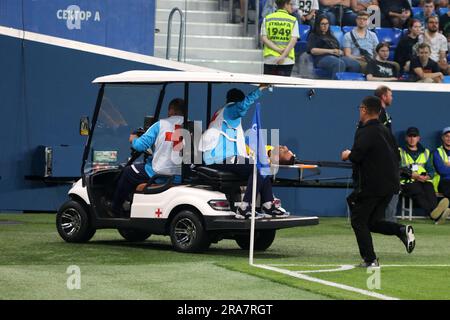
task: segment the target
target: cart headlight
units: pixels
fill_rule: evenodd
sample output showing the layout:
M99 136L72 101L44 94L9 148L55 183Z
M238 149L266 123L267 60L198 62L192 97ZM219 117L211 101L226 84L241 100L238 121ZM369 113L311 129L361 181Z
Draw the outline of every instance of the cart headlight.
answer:
M230 205L228 200L211 200L207 202L214 210L223 211L229 211L231 210Z

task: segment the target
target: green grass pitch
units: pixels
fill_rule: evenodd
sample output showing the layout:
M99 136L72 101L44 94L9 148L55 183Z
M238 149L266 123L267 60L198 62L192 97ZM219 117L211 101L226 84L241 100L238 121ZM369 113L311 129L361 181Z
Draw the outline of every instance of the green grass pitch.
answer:
M277 272L248 265L248 252L240 249L233 240L224 240L213 246L204 254L182 254L172 250L169 237L153 236L143 243L129 243L124 241L116 230L99 230L91 241L85 244L75 244L65 243L56 232L54 214L0 214L0 221L15 221L21 224L0 224L0 299L165 299L169 300L202 299L234 300L245 299L279 300L304 299L376 299L367 295L297 278ZM380 288L368 288L367 281L373 274L364 269L355 269L332 272L302 273L315 278L400 299L450 299L450 223L440 226L433 225L429 220L416 220L411 223L415 227L417 243L413 254L407 254L402 243L395 237L374 235L375 248L382 266L377 279ZM278 231L274 244L267 251L255 253L255 264L272 266L293 272L335 269L342 265L356 265L360 260L354 235L346 218L322 218L318 226ZM66 272L71 265L78 266L80 271L80 289L68 290L67 283L72 274Z

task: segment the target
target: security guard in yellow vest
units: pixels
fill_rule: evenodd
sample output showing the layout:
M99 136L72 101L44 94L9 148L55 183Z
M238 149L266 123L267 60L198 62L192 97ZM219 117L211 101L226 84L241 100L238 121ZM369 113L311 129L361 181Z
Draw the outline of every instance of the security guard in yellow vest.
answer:
M409 127L406 132L406 144L404 148L399 148L401 157L401 166L410 170L410 175L408 178L402 177L401 182L402 192L413 199L414 203L419 207L424 209L426 213L430 218L438 223L442 223L447 217L450 210L448 209L449 201L446 197L438 203L434 188L431 180L434 174L434 168L433 168L429 150L423 147L420 143L420 134L418 129L414 127Z
M263 54L264 56L264 74L269 74L285 76L290 76L295 62L295 52L294 47L297 41L300 38L297 18L291 15L296 10L296 4L295 0L276 0L278 10L271 14L267 15L263 21L261 28L261 38L264 44Z
M450 150L450 127L447 127L442 130L442 145L432 154L434 167L436 172L433 182L436 192L439 192L443 194L445 198L450 198L450 164L449 160ZM443 217L439 220L443 223L447 217L443 218Z

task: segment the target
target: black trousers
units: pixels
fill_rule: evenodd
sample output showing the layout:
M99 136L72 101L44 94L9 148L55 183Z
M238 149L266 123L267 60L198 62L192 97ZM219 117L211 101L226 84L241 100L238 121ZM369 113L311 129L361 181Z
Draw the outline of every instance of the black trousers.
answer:
M437 205L438 201L434 190L433 184L428 182L423 183L418 181L413 182L402 185L402 192L413 199L413 200L419 207L424 209L428 216Z
M450 180L443 180L441 176L441 179L438 186L438 191L444 195L444 197L449 198L450 198Z
M371 233L372 232L388 235L395 235L400 236L403 225L394 222L384 221L385 210L393 195L387 195L389 196L377 197L358 196L354 204L351 209L351 224L355 234L361 257L367 262L371 262L376 259L376 255L374 251Z
M128 166L123 169L120 177L114 194L113 203L113 209L117 211L122 210L122 206L125 201L128 197L135 189L139 184L147 182L150 178L147 174L145 170L145 164L145 163Z
M274 75L283 76L291 76L292 70L293 70L294 64L288 65L278 65L264 64L264 74Z
M244 195L243 202L251 203L252 198L253 180L253 164L245 164L215 164L208 166L218 170L231 172L248 179L246 191ZM261 204L266 202L270 202L274 201L273 194L271 176L262 177L257 170L257 188L256 192L261 194Z

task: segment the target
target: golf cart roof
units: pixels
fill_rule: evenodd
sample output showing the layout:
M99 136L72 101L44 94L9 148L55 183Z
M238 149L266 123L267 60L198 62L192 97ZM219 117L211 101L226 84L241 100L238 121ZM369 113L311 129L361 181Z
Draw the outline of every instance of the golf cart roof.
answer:
M130 71L122 73L100 77L94 80L93 83L101 83L105 84L110 83L172 83L176 82L205 83L236 83L259 84L265 84L289 86L310 86L311 82L305 80L300 78L287 77L267 75L256 75L236 73L216 72L201 72L179 71L140 71Z

